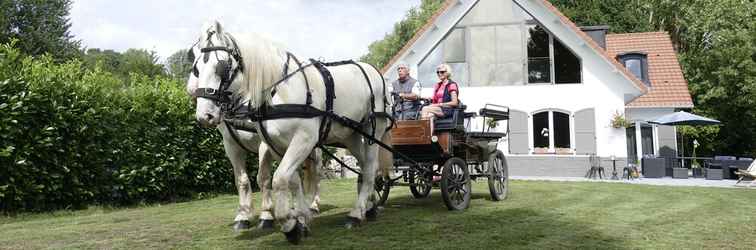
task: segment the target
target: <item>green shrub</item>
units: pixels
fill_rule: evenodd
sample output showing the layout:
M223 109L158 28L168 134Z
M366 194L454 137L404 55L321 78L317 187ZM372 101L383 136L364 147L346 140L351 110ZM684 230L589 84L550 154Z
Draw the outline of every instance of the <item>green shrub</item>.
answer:
M159 77L153 78L132 74L128 86L124 86L120 79L98 69L88 70L77 60L58 65L48 57L34 58L22 55L11 45L1 45L0 50L0 210L7 212L22 211L35 211L66 208L81 208L91 204L118 205L192 198L208 193L227 192L235 189L233 172L223 150L221 136L216 130L198 128L194 119L194 109L178 80Z

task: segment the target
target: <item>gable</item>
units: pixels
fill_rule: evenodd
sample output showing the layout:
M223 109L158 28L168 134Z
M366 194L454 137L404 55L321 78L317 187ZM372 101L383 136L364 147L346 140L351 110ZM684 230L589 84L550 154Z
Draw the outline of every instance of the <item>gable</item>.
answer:
M471 46L471 41L479 43L494 36L522 41L525 31L514 29L506 25L518 22L522 23L524 19L517 20L510 18L513 14L508 11L491 11L490 9L509 5L531 17L566 47L584 61L590 62L592 71L604 72L600 75L601 82L618 91L627 95L626 104L646 91L646 87L634 77L570 21L544 0L519 0L505 1L483 0L460 0L458 1L448 1L441 9L383 69L384 74L394 70L399 61L409 64L413 75L417 76L419 69L430 66L421 65L430 58L436 57L453 64L461 59L466 59L467 66L460 63L460 67L469 69L469 79L474 82L481 81L479 75L492 76L497 81L511 81L522 80L527 72L507 70L527 63L527 54L518 58L497 56L502 51L522 51L527 43L518 42L493 44L481 46ZM443 53L431 54L438 49L456 41L462 41L467 54L446 49ZM467 31L460 35L459 27L464 27ZM486 67L499 67L492 70ZM478 63L482 60L489 64ZM482 73L475 71L488 70ZM484 51L490 46L490 51Z

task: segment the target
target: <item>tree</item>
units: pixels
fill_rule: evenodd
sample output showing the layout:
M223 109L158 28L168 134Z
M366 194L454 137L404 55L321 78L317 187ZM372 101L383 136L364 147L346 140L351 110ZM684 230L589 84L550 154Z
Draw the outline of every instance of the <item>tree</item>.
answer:
M158 58L155 52L142 49L128 49L125 53L120 53L109 49L103 50L96 48L86 49L86 52L82 58L84 65L90 69L97 67L104 71L109 72L118 77L125 83L128 83L130 74L135 73L150 77L161 76L165 75L165 71L163 65L158 63Z
M103 71L110 72L116 74L120 74L120 66L122 63L121 54L109 49L103 50L96 48L90 48L92 49L87 49L85 54L82 58L85 64L88 68L93 69L96 67L100 67Z
M121 69L123 74L127 75L130 73L140 73L147 76L152 77L161 75L165 75L164 66L158 63L158 59L156 52L143 49L129 49L121 55L122 61Z
M696 112L705 114L720 120L724 124L716 131L698 128L688 130L686 136L698 137L704 147L714 152L738 155L756 155L756 109L756 37L756 8L752 1L738 0L721 0L717 1L694 1L685 7L681 17L682 32L680 33L681 43L680 59L682 63L686 78L689 82L696 106Z
M369 63L379 68L383 67L414 35L417 30L421 28L434 13L442 6L445 1L441 0L422 0L421 5L417 8L413 8L409 10L404 19L394 25L393 33L388 34L381 40L376 41L370 44L368 53L360 58L361 61Z
M176 79L180 79L185 82L191 70L192 64L193 62L189 61L188 54L188 49L181 49L168 57L166 61L168 74L172 77Z
M71 0L51 0L45 1L23 0L2 0L0 4L0 43L6 43L14 39L18 40L17 47L24 53L35 56L48 53L57 60L62 61L80 56L80 41L74 40L69 31L71 25L68 17L71 4Z

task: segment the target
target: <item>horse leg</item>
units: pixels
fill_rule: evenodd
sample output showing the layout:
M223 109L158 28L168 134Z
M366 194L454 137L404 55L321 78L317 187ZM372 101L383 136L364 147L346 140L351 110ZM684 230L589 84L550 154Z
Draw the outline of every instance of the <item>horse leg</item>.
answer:
M374 177L374 174L365 173L369 167L367 163L366 153L364 143L361 136L354 135L344 143L351 153L356 159L361 168L360 180L357 182L359 183L357 191L358 201L354 208L350 212L347 216L347 220L345 226L348 229L359 226L364 219L365 212L364 207L360 202L362 196L367 200L367 196L371 194L370 189L366 189L362 188L366 185L366 179Z
M304 227L303 222L299 221L295 215L296 207L292 207L291 198L299 198L295 205L301 204L303 200L297 193L301 192L301 180L297 177L298 173L297 169L304 161L310 153L315 143L312 137L300 133L293 137L279 165L274 174L272 183L273 187L275 204L274 209L275 218L281 223L281 230L286 236L291 243L297 244L303 235ZM310 212L305 209L304 213Z
M301 201L297 208L299 220L304 222L304 235L305 237L309 236L310 231L308 227L314 215L319 214L319 179L318 171L322 164L322 158L321 151L316 148L311 152L310 156L306 159L302 168L302 173L303 177L302 182L302 187L300 190L304 192L304 194L297 194L302 198L297 198L298 201Z
M271 177L272 155L271 151L265 143L261 143L259 149L259 165L257 177L257 182L261 192L261 210L259 220L258 228L267 230L273 228L273 224L274 218L272 212L271 183Z
M245 163L247 154L245 150L239 146L236 142L227 135L228 131L221 129L224 139L224 146L226 154L232 164L234 170L235 182L239 198L239 205L237 210L237 214L234 219L233 229L236 231L242 230L250 228L251 224L249 218L252 211L251 202L251 184L246 169L246 163Z
M321 150L316 148L312 152L309 157L305 162L304 169L303 173L304 177L303 181L305 194L309 204L309 208L312 213L317 214L320 212L319 207L320 198L319 197L319 185L320 177L318 172L322 166L322 159Z

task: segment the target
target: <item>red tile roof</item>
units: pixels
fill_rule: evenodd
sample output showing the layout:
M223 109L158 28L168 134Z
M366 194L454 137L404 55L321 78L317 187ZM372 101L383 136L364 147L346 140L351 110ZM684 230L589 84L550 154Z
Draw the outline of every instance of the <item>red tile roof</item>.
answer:
M607 52L615 57L619 54L630 52L643 52L647 54L649 78L651 85L648 92L625 106L634 108L653 107L676 107L680 108L689 107L693 107L692 99L688 88L688 84L684 77L669 35L665 32L649 32L645 33L611 34L607 35L606 40Z

